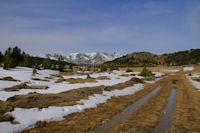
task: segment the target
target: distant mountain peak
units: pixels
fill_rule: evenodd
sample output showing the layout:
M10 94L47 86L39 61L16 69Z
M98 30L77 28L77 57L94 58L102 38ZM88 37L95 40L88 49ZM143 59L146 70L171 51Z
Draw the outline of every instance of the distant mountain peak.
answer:
M65 61L76 64L99 64L109 61L111 61L122 56L122 55L118 54L120 53L115 52L112 54L107 53L103 52L97 52L85 53L75 52L77 53L64 54L66 55L62 54L52 54L40 55L37 56L41 57L48 57L55 60L59 59L57 58L61 56L63 57Z

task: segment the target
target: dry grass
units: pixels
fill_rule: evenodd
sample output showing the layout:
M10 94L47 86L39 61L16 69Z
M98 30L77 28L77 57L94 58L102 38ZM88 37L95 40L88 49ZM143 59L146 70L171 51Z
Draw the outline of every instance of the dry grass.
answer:
M110 80L110 78L106 76L100 76L95 79L99 80Z
M32 78L32 80L40 81L49 82L49 80L45 79L36 78Z
M93 82L98 82L93 78L82 79L80 78L73 78L65 79L62 77L61 77L54 82L56 83L60 83L66 81L70 83L71 84L80 83Z
M11 81L16 81L16 82L21 80L17 80L11 77L2 77L4 78L0 78L0 80Z
M65 81L66 80L62 77L58 78L55 82L56 83L60 83Z
M9 114L4 114L6 115L0 115L0 122L7 121L13 121L14 120L13 116Z
M117 133L120 132L125 132L144 133L152 133L157 125L162 115L166 105L167 105L168 99L169 96L171 91L172 85L172 79L170 78L165 78L167 79L163 81L165 82L161 82L161 89L155 94L143 105L135 112L133 112L129 118L129 119L126 120L121 124L112 131Z
M200 82L200 77L194 77L191 79L199 82Z
M65 132L69 133L82 132L90 132L92 131L103 123L107 121L113 116L121 112L128 106L134 103L157 87L160 83L160 81L159 81L154 84L147 86L142 90L132 95L117 97L113 97L105 103L104 104L100 104L98 107L94 108L88 109L83 112L72 114L67 116L65 120L61 121L57 121L46 123L48 122L38 122L35 128L28 130L22 131L25 132L35 132L33 133L42 132L50 133L55 132Z
M75 74L72 72L60 72L56 75L63 76L71 76Z
M156 72L158 72L163 69L180 69L181 71L182 67L183 66L159 66L155 67L148 67L149 70ZM129 68L135 72L141 72L143 69L143 67L129 67ZM128 67L123 67L121 68L119 69L122 70L126 71Z
M142 80L134 78L126 82L117 84L112 86L103 86L103 85L95 87L86 87L72 90L56 94L43 94L33 93L26 95L18 95L11 97L6 101L0 101L0 115L2 115L7 112L12 111L15 107L26 108L31 108L35 107L40 108L45 108L49 106L66 106L78 104L75 102L81 99L87 99L88 97L89 96L95 94L102 94L103 90L112 91L110 90L117 89L122 89L126 87L131 86L136 83L140 83L143 81ZM1 117L0 119L1 121Z
M179 74L178 76L178 80L177 84L178 88L178 92L176 102L175 114L174 119L175 119L174 124L173 132L178 133L188 132L195 133L200 133L200 92L193 86L190 83L186 78L184 74Z
M71 84L80 83L93 82L98 82L93 78L85 78L87 79L78 78L74 79L76 78L68 78L70 79L65 79L65 81L69 82Z
M129 76L135 76L135 74L121 74L120 76L128 77Z
M17 85L7 88L3 89L6 91L19 91L21 89L45 89L50 88L48 86L44 85L32 85L32 86L25 84L27 83L23 83L18 85Z

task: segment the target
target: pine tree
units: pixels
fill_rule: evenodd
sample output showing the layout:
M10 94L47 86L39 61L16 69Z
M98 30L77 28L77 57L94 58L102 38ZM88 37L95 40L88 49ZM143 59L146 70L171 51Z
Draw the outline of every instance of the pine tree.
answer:
M0 51L0 65L3 61L3 55Z
M32 75L36 75L37 73L37 71L35 67L32 72Z
M25 54L23 57L22 66L27 67L29 66L29 62L30 58L28 54Z
M65 65L62 57L59 57L58 60L58 70L62 72L63 70L64 72L64 69Z
M20 61L22 61L21 51L17 46L15 47L14 47L11 54L12 62L12 66L10 67L14 67L13 68L17 66L18 65Z
M154 74L152 72L145 67L144 67L142 71L139 75L142 76L146 76L144 77L148 76L152 76Z
M11 55L12 49L9 47L5 52L3 59L4 67L2 68L7 69L9 69L11 66L11 60L10 62L11 58Z
M89 74L87 72L87 79L90 79L91 78Z
M100 65L100 72L103 72L107 70L106 66L104 65Z
M51 69L51 61L49 57L48 58L44 60L42 65L44 69Z

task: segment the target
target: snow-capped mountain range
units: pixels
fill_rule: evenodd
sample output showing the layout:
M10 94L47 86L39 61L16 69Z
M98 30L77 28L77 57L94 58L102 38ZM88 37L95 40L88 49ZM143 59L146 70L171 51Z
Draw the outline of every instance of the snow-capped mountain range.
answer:
M40 57L45 58L49 57L51 59L56 60L60 57L63 57L64 60L71 63L78 64L99 64L104 63L104 62L113 60L122 56L122 55L119 54L115 52L112 54L101 52L96 52L94 53L72 53L64 55L65 54L53 54L39 55L36 56Z

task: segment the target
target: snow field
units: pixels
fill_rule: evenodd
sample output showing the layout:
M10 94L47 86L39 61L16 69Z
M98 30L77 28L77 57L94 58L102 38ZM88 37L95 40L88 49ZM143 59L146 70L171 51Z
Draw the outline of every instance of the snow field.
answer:
M16 119L14 120L20 122L20 124L16 124L14 125L9 122L0 122L0 132L8 133L17 132L21 131L25 129L32 128L34 127L36 122L39 121L48 121L46 122L53 121L59 121L64 119L63 117L68 115L72 113L81 112L89 108L94 108L98 106L98 104L100 104L104 103L113 96L123 96L133 94L138 91L144 88L144 85L142 84L136 84L132 86L125 88L121 90L105 91L104 90L102 94L95 94L91 96L89 96L87 100L83 99L79 101L76 102L79 103L83 103L83 105L65 106L61 107L57 107L51 106L47 108L40 109L36 108L26 109L19 108L15 108L15 110L11 112L8 112L8 114L10 114Z

